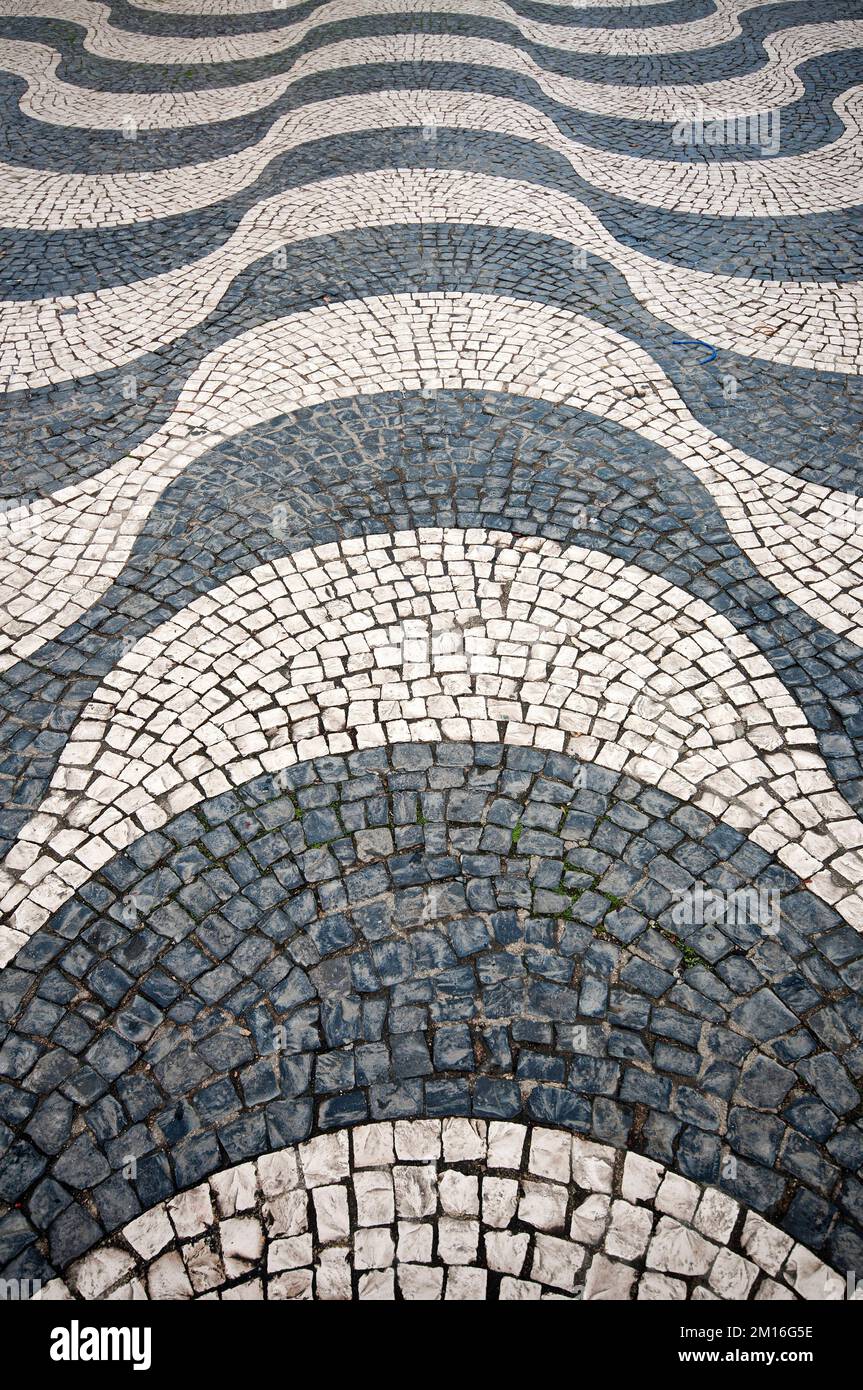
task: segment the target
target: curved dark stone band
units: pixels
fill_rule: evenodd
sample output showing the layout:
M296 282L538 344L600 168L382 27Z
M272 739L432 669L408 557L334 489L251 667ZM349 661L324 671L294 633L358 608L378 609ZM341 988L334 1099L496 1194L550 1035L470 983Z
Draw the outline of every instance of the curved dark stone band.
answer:
M98 130L40 124L38 143L33 142L33 117L20 111L18 103L24 85L19 78L0 76L0 113L3 121L0 148L5 159L17 166L92 174L161 170L207 162L217 149L220 158L257 144L280 116L308 104L379 91L416 90L417 63L386 62L332 70L302 79L278 100L261 110L213 123L175 129L139 129L134 140L124 139L119 129ZM481 93L518 100L550 117L565 136L582 145L635 157L675 163L693 160L693 148L673 139L675 124L590 113L552 98L534 81L507 68L423 61L423 90ZM784 157L799 157L840 139L846 128L832 104L859 79L863 54L858 48L811 59L798 70L805 89L801 98L782 107L780 118L766 116L760 130L753 124L745 143L703 145L696 156L701 162L744 162L765 158L762 142Z
M189 466L156 504L121 575L81 621L0 676L0 796L0 849L4 853L43 799L69 732L100 682L130 645L219 583L288 552L353 536L430 526L484 527L600 549L654 572L715 607L760 649L797 700L818 737L818 748L843 796L856 808L863 802L863 652L821 627L762 578L733 541L711 498L683 465L632 432L571 409L517 397L441 391L425 399L415 394L390 394L332 402L292 414L239 436Z
M584 269L576 268L572 245L553 238L511 229L445 223L361 229L287 245L284 267L275 268L272 257L264 257L242 270L207 318L159 351L136 358L115 370L31 392L16 392L0 398L7 462L0 484L0 494L16 497L44 494L86 478L121 458L166 421L184 384L208 353L250 328L331 302L392 293L474 292L528 299L571 311L610 328L644 349L661 367L696 419L727 441L764 462L816 484L856 492L863 490L863 389L860 378L774 363L722 349L713 363L701 365L702 349L675 345L679 331L643 307L619 272L599 256L589 255ZM725 387L732 381L733 394L726 400Z
M41 929L0 976L0 1008L9 1025L2 1047L0 1198L16 1206L0 1223L0 1256L7 1276L47 1277L146 1207L220 1168L321 1131L372 1119L428 1115L528 1116L648 1154L691 1178L718 1185L824 1254L836 1268L858 1268L863 1251L863 1129L859 1123L863 1069L863 939L741 834L631 778L555 754L493 745L404 745L318 760L245 785L183 814L116 857ZM714 925L681 921L677 903L701 883L735 904L752 888L768 912L725 910Z

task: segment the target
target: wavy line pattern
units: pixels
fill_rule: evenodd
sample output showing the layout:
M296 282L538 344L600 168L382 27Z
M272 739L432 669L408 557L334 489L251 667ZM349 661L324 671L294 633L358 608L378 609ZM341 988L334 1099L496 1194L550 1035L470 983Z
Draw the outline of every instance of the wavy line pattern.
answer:
M599 554L489 535L445 531L372 537L349 545L329 564L326 554L306 551L253 570L192 604L123 658L93 696L111 756L89 772L93 723L72 732L47 798L6 859L0 880L0 910L11 913L15 932L36 930L96 868L168 816L254 778L311 758L404 741L470 738L554 749L635 776L721 817L793 867L805 865L812 890L863 932L863 896L847 882L863 868L863 825L831 785L800 710L751 645L708 608L646 573ZM794 728L798 750L772 768L777 729ZM444 661L445 681L423 644L464 635ZM53 862L66 820L75 826L73 856ZM688 657L692 625L699 625L701 654L693 666ZM428 594L425 622L416 618L420 594ZM809 801L806 784L819 786L820 798ZM391 605L402 582L401 611ZM152 768L152 748L164 759Z
M432 132L442 127L468 131L488 131L527 139L564 156L579 177L601 190L617 193L624 188L628 200L648 206L725 218L785 215L790 207L797 216L857 207L863 160L860 153L860 117L863 112L863 85L837 99L836 107L846 129L834 143L802 156L752 162L693 165L631 157L592 149L566 137L552 121L520 102L504 98L418 91L379 93L312 104L278 118L264 138L247 150L203 164L151 173L100 175L37 173L0 163L4 226L20 228L111 227L189 212L216 202L227 187L235 191L248 187L273 160L308 141L365 129L420 128Z
M160 64L229 62L268 56L298 43L312 28L370 13L382 15L414 14L417 8L408 0L343 0L332 0L305 19L276 30L214 39L166 39L117 28L110 23L110 10L95 0L85 5L77 0L4 0L0 14L61 20L79 25L86 30L85 49L94 55L120 61ZM465 15L506 21L516 26L525 40L575 53L646 55L714 47L740 36L740 15L759 6L764 0L716 0L714 13L696 22L642 29L588 29L530 21L502 0L489 0L479 9L473 0L435 0L434 14Z
M790 478L731 447L692 418L662 372L647 354L613 332L571 313L497 297L447 295L393 296L310 311L247 333L208 356L184 386L171 420L124 459L77 487L66 487L32 506L32 526L18 544L8 542L0 559L7 665L78 617L118 574L156 498L171 479L214 444L260 421L320 400L394 389L476 388L507 391L580 406L656 440L687 465L713 496L737 543L779 590L831 630L863 646L863 566L857 498ZM31 579L36 556L41 562L39 578ZM603 363L599 369L587 367L592 358Z
M601 86L610 83L658 88L705 84L716 81L715 49L706 49L652 56L647 61L637 56L573 53L528 42L515 25L484 16L410 13L403 15L368 14L312 29L300 43L263 59L185 66L131 65L86 53L75 26L36 20L7 19L4 37L25 42L46 38L63 53L63 77L85 88L108 92L203 89L223 86L236 87L267 78L284 77L297 61L334 42L420 34L488 40L530 56L542 69ZM811 18L801 0L788 0L777 6L761 6L741 14L741 37L722 45L722 70L726 79L755 73L767 60L766 45L788 28L796 29ZM860 18L852 0L822 0L821 22L843 22ZM825 104L850 83L847 78L833 85L813 73L811 96L820 95ZM166 16L153 18L161 36L182 34L187 21ZM259 17L259 27L280 20L278 11ZM682 0L678 15L691 13L692 0ZM235 31L247 21L227 19ZM693 0L699 7L709 5L711 0ZM151 27L148 19L141 20L145 31Z
M8 160L0 166L0 390L7 429L0 508L0 1275L43 1282L45 1297L572 1298L580 1259L588 1298L841 1298L841 1270L863 1267L860 1053L863 1042L863 518L860 500L861 302L853 240L863 167L863 25L851 6L720 0L656 4L331 0L265 9L260 0L0 0ZM691 103L725 115L778 110L784 133L776 150L673 143L671 125ZM479 1165L506 1155L505 1195L514 1211L471 1206ZM411 1252L389 1247L411 1200Z
M700 104L707 118L733 111L737 117L783 107L803 96L805 88L798 75L799 68L814 58L863 46L863 21L840 21L829 24L813 23L785 30L764 40L766 64L750 73L717 82L651 87L581 81L550 71L512 45L481 39L422 33L337 41L297 59L289 74L237 86L182 92L101 92L62 81L56 74L63 55L41 44L0 39L0 67L24 79L28 86L20 99L21 112L41 121L62 126L116 130L131 120L140 129L180 128L235 118L266 108L298 82L318 73L371 64L416 63L466 64L497 69L532 79L546 95L579 111L649 122L675 122L682 109Z
M269 5L262 5L260 0L127 0L132 8L160 14L167 13L188 16L195 15L203 17L236 16L251 16L271 13L276 10L289 12L306 0L277 0ZM621 0L542 0L546 6L576 11L583 9L622 9ZM626 0L625 9L637 9L641 7L656 6L657 0Z
M43 726L61 712L64 724L81 713L99 683L128 648L189 603L264 560L393 528L454 524L546 538L602 551L714 599L719 593L710 556L721 548L738 579L729 620L776 666L775 625L787 624L781 662L784 680L797 692L821 754L844 797L859 813L862 737L852 735L853 713L863 711L863 656L797 611L790 623L783 601L735 549L704 491L681 466L634 434L580 412L509 397L506 402L511 465L502 458L487 477L483 460L498 453L495 422L505 398L471 393L436 393L428 399L391 394L321 405L240 436L193 464L168 488L148 518L122 573L82 623L73 626L10 670L0 683L3 704L13 709L37 670L53 673L50 693L35 711L29 703L0 724L0 744L18 750L17 775L8 801L20 808L6 826L5 853L27 819L37 787L44 796L64 743L58 739L48 751L39 737ZM184 589L166 592L158 576L174 569L184 574ZM846 749L835 743L835 710L842 710L849 733ZM436 454L425 463L424 435L434 421ZM117 638L117 610L136 615ZM640 504L648 485L656 491L649 507ZM827 662L845 667L839 683ZM93 654L82 663L79 648L86 643ZM359 471L344 461L364 459ZM226 536L225 514L234 519Z
M676 270L615 242L589 210L572 198L504 179L423 171L400 171L329 180L264 201L245 217L225 246L193 265L144 282L75 297L63 296L31 303L0 302L0 384L6 390L29 389L122 366L184 334L210 314L240 271L263 256L273 257L286 242L326 236L362 226L443 222L516 228L554 236L569 245L574 265L576 250L604 257L623 273L633 293L645 308L683 332L704 334L718 346L764 360L859 374L863 365L859 326L863 305L858 287L787 282L751 284L737 279Z

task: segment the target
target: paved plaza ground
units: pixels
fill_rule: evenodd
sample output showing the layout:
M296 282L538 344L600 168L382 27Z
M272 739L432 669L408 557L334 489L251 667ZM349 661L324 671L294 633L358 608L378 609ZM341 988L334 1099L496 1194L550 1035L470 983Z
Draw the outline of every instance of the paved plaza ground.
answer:
M0 1280L45 1299L458 1300L843 1300L863 1277L863 349L863 14L858 0L288 0L0 0Z

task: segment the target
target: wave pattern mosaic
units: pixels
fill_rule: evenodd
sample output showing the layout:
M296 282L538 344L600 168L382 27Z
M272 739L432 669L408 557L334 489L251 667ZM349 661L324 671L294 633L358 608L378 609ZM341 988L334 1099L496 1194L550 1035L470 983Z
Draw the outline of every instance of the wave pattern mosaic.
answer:
M111 0L0 0L0 413L0 1280L41 1299L464 1300L841 1300L863 1264L863 227L863 25L857 0L483 0Z

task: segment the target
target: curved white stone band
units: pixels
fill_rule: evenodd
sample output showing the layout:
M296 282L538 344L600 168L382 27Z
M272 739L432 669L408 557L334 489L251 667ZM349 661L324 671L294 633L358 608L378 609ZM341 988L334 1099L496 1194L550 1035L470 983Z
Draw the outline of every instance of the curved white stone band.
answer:
M36 500L20 521L10 515L0 539L0 671L62 632L102 595L123 568L146 519L167 485L193 461L229 438L277 416L323 401L399 389L496 390L575 406L636 431L680 460L712 496L733 538L760 573L825 627L863 646L863 523L860 498L799 480L736 449L696 421L657 363L640 347L610 329L567 310L501 296L445 293L388 295L330 305L258 326L213 350L191 374L168 421L120 461L92 477Z
M142 1213L33 1295L41 1301L102 1300L263 1299L302 1300L351 1300L355 1271L359 1299L393 1300L396 1288L406 1300L483 1300L489 1272L501 1275L500 1299L506 1301L580 1297L590 1300L842 1300L847 1281L791 1236L721 1191L676 1174L656 1161L553 1128L450 1117L383 1122L339 1130L228 1168ZM729 1249L736 1232L742 1254Z
M364 15L416 15L416 0L332 0L301 20L264 31L202 38L164 37L112 26L108 7L93 0L0 0L0 16L50 18L77 24L85 29L84 50L98 57L151 65L193 64L238 61L276 54L298 43L313 29ZM500 21L515 26L526 41L577 54L634 55L668 54L714 47L740 36L739 15L765 5L765 0L715 0L715 11L702 19L684 23L636 28L585 28L531 21L502 0L435 0L431 12ZM766 0L767 6L780 4L783 0Z
M550 97L583 112L653 122L678 122L685 111L703 110L704 119L752 115L776 110L798 99L805 90L796 70L809 59L863 45L863 21L843 21L788 28L763 39L766 62L754 71L736 77L697 84L639 86L583 81L549 71L513 45L454 35L401 34L341 40L301 56L287 74L234 86L178 92L103 92L65 82L55 75L63 55L43 45L15 40L0 40L0 67L28 82L18 104L25 115L52 124L94 129L120 129L130 121L139 129L178 128L221 121L256 112L274 102L296 83L318 73L371 64L418 62L474 65L529 77Z
M470 740L541 746L624 772L718 816L776 855L851 924L863 931L863 825L835 788L804 714L763 655L722 616L674 585L605 553L497 532L431 529L373 536L307 549L244 572L196 601L137 643L97 688L63 750L47 795L7 856L0 877L0 911L7 922L7 955L115 853L187 808L249 780L311 758L405 741Z
M860 140L863 85L841 95L834 104L846 127L838 140L802 155L736 162L699 162L647 159L582 145L562 133L553 121L525 103L487 95L422 90L377 92L314 103L279 116L258 143L209 162L154 171L107 174L68 174L0 164L0 193L3 227L42 230L126 225L195 211L238 193L255 182L272 160L305 143L357 131L409 128L485 131L531 141L564 157L576 174L595 187L646 206L719 217L803 215L857 206L863 177L863 147Z
M858 284L748 280L675 266L618 242L587 207L557 190L494 176L445 170L403 169L339 177L301 186L266 200L248 212L230 238L208 256L146 280L77 295L37 300L0 302L0 391L31 389L120 367L181 337L213 311L234 280L247 266L288 243L373 226L441 223L512 228L554 238L608 260L624 275L635 298L650 312L678 330L748 357L803 367L859 374L863 369L863 288ZM573 283L579 276L571 251Z

